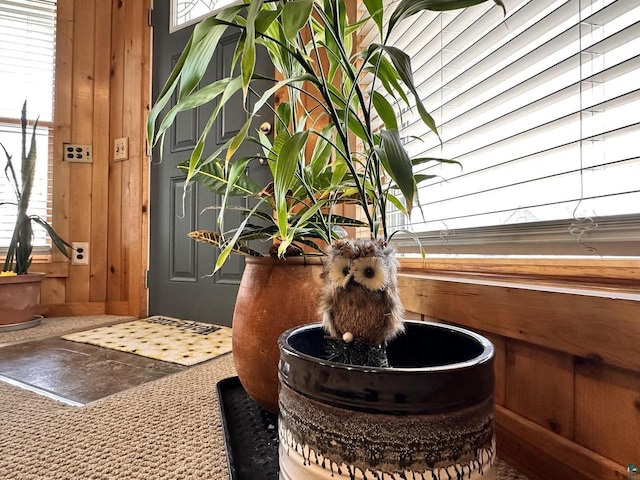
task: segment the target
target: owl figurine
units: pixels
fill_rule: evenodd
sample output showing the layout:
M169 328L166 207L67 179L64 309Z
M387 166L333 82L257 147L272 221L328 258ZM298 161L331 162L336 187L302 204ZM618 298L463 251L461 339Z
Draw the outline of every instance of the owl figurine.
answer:
M328 336L327 359L347 363L374 366L388 366L385 349L386 343L404 331L403 317L404 310L397 291L397 275L398 263L394 255L395 249L382 240L357 239L336 241L326 259L323 273L324 287L319 299L319 310L324 328Z

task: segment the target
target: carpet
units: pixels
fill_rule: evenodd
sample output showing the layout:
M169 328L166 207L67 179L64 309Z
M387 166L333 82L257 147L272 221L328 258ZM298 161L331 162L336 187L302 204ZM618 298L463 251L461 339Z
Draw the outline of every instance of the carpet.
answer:
M82 343L86 343L155 359L187 366L195 365L222 355L231 351L231 328L212 324L189 321L162 316L154 316L145 319L98 328L91 330L64 335L63 339Z

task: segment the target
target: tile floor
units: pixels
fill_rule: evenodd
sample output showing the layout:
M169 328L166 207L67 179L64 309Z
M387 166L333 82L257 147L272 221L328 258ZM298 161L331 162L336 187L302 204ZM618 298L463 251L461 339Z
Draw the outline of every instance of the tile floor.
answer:
M188 367L91 345L74 342L55 337L12 344L0 347L0 380L16 385L76 406L81 406L110 395L164 376L182 371Z

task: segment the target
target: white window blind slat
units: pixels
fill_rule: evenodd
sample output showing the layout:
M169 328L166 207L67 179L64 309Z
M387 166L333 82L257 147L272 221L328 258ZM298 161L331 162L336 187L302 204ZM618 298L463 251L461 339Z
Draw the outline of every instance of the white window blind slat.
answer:
M16 175L20 174L21 139L20 120L23 101L27 100L28 132L32 132L32 122L38 117L39 126L36 132L36 144L38 159L29 213L50 221L52 214L52 187L50 155L52 136L55 46L56 0L0 0L0 90L2 94L0 105L0 141L12 156ZM0 249L8 247L15 220L15 206L0 206ZM15 201L15 196L4 174L6 159L2 150L0 156L2 171L0 179L0 202ZM49 251L49 240L42 228L34 227L34 251Z
M544 225L544 253L553 254L640 255L640 116L640 4L630 0L506 0L507 18L491 2L455 12L417 14L410 22L400 24L393 45L410 50L415 80L423 101L437 123L443 143L422 125L415 111L397 111L403 120L401 134L411 157L440 157L458 160L463 166L428 163L419 172L437 177L421 184L419 204L409 221L391 212L390 221L419 233L431 248L445 248L437 242L446 238L446 251L458 253L497 252L495 247L482 240L481 231L505 252L530 244L537 226ZM616 243L615 225L620 226L620 242ZM578 222L589 222L589 227L572 228ZM633 227L638 234L635 242L629 233ZM401 242L409 248L414 242L407 238ZM585 249L586 240L595 245Z

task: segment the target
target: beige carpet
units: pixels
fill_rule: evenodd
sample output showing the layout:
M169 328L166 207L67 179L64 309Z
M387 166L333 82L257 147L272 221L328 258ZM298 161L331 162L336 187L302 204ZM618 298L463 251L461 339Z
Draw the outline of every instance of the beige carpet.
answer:
M187 366L191 366L230 352L232 348L232 328L222 326L178 319L162 316L154 316L145 319L111 325L90 330L63 335L63 339L81 343L85 343L134 354L146 357Z
M0 480L228 480L228 473L215 386L220 379L235 375L232 356L226 355L181 372L116 394L81 408L66 405L0 381ZM125 318L96 316L95 317L48 319L40 326L27 331L0 333L0 344L87 329ZM498 480L520 480L524 479L502 462L497 461Z
M66 405L0 381L0 480L198 480L228 478L215 386L218 380L235 374L230 354L182 372L114 395L81 408ZM98 316L91 319L52 319L30 331L23 331L25 338L32 338L89 328L113 322L117 317ZM0 343L18 341L18 332L0 333Z

